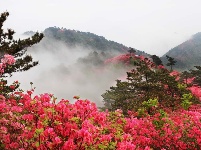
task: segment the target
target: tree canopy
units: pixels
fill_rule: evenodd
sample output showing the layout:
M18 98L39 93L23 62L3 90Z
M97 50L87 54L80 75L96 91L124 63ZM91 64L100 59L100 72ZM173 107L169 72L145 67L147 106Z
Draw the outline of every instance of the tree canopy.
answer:
M150 101L155 103L157 101L159 104L159 108L170 108L173 110L177 109L180 107L182 95L186 93L190 93L185 87L176 80L176 76L170 74L168 70L163 68L153 67L150 62L146 57L144 60L137 60L133 69L129 72L127 72L127 80L125 81L117 80L116 86L113 86L102 95L104 103L104 109L107 109L113 111L117 109L121 109L125 115L129 110L133 111L137 111L141 108L146 104L151 102ZM147 112L151 113L150 107ZM194 101L195 102L198 100L194 99Z
M30 38L25 39L21 40L15 40L14 41L13 36L15 32L11 29L7 29L7 31L4 31L3 26L4 23L9 15L9 12L2 12L0 16L0 58L4 58L2 57L6 54L9 54L14 56L16 61L14 65L8 65L4 70L4 74L3 74L5 77L5 74L10 74L10 76L13 72L24 71L28 70L34 66L38 65L38 61L33 61L32 57L31 56L26 54L27 48L41 41L41 39L45 36L41 33L36 33Z
M162 65L163 65L162 61L161 60L158 56L154 55L151 56L151 57L153 61L157 66Z

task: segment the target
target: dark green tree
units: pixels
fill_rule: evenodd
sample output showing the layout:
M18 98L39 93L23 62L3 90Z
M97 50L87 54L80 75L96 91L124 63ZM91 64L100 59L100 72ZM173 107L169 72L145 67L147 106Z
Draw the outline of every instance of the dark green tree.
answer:
M200 86L201 86L201 66L195 66L196 69L192 70L190 70L190 73L193 78L194 76L193 84Z
M0 14L0 59L2 59L6 53L7 54L14 56L14 57L16 61L14 64L10 65L7 64L6 67L2 68L4 69L4 73L2 74L0 74L1 79L0 80L0 95L5 95L3 96L8 97L10 93L11 93L17 89L19 88L19 84L17 81L10 85L7 84L7 80L3 78L9 75L12 75L13 72L21 71L25 71L37 65L38 63L37 61L33 61L32 57L31 56L26 54L27 48L39 42L44 37L42 33L37 33L35 34L30 38L25 39L21 40L15 40L14 41L13 36L15 32L11 29L7 29L7 31L4 31L3 29L3 25L9 15L9 13L8 12L4 12Z
M173 60L175 59L169 56L167 54L166 57L168 61L169 62L165 65L170 66L170 71L174 70L173 69L174 64L175 65L177 61Z
M162 65L163 65L162 61L161 60L158 56L154 55L151 56L151 57L153 61L157 66Z
M181 106L179 105L181 102L181 97L184 93L188 93L186 89L184 88L182 89L178 87L179 83L176 81L174 76L170 76L169 71L165 69L161 69L151 68L150 67L146 62L142 61L139 60L135 67L131 72L127 72L127 81L125 81L117 80L116 86L110 87L110 90L107 90L106 93L102 94L103 99L104 103L104 109L109 109L107 110L113 111L117 109L122 109L123 113L126 115L128 110L136 111L143 106L143 102L149 101L151 99L157 99L159 103L160 108L166 107L168 108L172 108L172 110L176 109ZM151 113L150 110L148 110L148 113Z
M130 54L131 55L135 53L136 51L134 48L130 48L128 51Z
M38 32L35 34L30 38L25 39L21 40L15 40L14 41L13 36L15 32L11 29L7 29L7 31L4 31L3 28L2 29L4 23L9 15L9 12L2 12L0 16L0 57L1 59L4 55L5 54L9 54L14 56L16 60L15 64L11 66L7 66L5 69L4 75L1 76L5 76L5 74L10 74L10 76L13 72L24 71L28 70L32 67L37 65L38 63L37 61L33 61L32 57L30 55L26 55L27 48L41 41L41 39L45 36L41 33L38 33Z

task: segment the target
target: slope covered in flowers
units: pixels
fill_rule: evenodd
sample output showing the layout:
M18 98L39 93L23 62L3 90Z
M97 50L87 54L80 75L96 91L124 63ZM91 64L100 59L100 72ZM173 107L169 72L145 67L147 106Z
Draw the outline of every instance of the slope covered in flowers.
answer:
M200 106L195 104L186 110L182 109L174 111L160 109L153 114L145 114L144 117L139 117L135 112L129 111L127 116L125 117L120 109L112 112L104 111L105 112L99 111L95 104L87 100L82 100L77 96L73 97L78 100L73 104L69 103L69 101L63 99L58 103L55 102L56 100L53 95L49 94L34 95L33 91L22 92L18 90L19 84L16 80L12 85L7 85L6 82L0 82L1 91L0 100L0 149L15 150L17 149L22 150L32 149L45 150L52 149L59 150L82 150L86 149L91 150L102 149L132 150L169 149L173 150L184 149L201 149L201 114L199 110ZM199 99L201 98L200 87L196 86L189 87L193 95L194 95ZM118 60L122 60L126 63L130 57L130 55L125 55L111 59L106 62L112 62ZM8 64L10 65L15 62L11 56L5 57L2 61L2 66ZM171 76L177 76L179 81L179 73L172 71ZM144 57L135 56L137 59L144 60ZM149 62L152 67L152 63L147 60L145 61Z
M144 60L144 56L140 56L133 54L123 54L119 55L115 57L108 59L105 61L105 64L112 63L123 63L128 64L130 62L130 58L139 59Z
M77 149L131 149L129 150L138 149L197 149L201 149L201 121L200 123L201 114L197 112L181 110L181 111L168 114L162 111L157 113L152 116L148 116L144 118L137 118L131 115L127 117L122 116L121 110L117 110L114 112L99 112L95 104L87 100L77 100L74 104L70 104L68 100L61 100L58 104L54 103L54 96L47 94L31 97L30 91L26 94L19 92L15 92L8 98L1 96L0 105L0 135L1 149L18 149L22 150L31 149L64 149L62 150Z

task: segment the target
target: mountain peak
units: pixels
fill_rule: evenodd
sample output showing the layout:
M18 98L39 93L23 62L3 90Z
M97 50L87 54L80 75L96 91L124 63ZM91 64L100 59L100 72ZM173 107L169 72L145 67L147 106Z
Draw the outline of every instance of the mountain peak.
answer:
M193 67L197 65L200 66L201 64L201 32L199 32L195 34L190 39L177 46L170 50L165 54L163 56L161 59L163 60L164 64L168 61L165 58L166 54L167 55L174 58L177 62L175 66L175 69L180 70L180 71L192 69Z
M195 34L191 37L194 39L198 39L201 40L201 32L199 32Z

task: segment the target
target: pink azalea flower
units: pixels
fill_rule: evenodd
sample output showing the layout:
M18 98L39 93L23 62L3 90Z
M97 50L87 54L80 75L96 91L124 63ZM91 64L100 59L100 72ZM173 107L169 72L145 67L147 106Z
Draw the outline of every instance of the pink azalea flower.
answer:
M179 72L175 71L173 71L169 74L172 76L178 76L179 74Z
M159 65L158 68L160 69L164 69L166 68L162 65Z
M20 145L16 142L11 142L13 143L9 144L10 148L15 149L17 149L19 146Z
M55 137L54 140L56 144L60 144L62 142L60 138L59 137Z
M22 112L22 108L17 106L13 106L11 109L12 112Z
M33 119L33 115L31 114L24 114L22 117L22 119L30 121L34 120Z
M1 61L2 63L11 65L16 62L15 61L15 60L13 56L11 55L6 54L5 53L4 58L1 59Z
M73 141L72 139L67 139L69 140L65 142L62 148L64 150L73 150L77 147L76 146Z
M0 127L0 133L2 133L6 134L7 132L7 128L5 126L1 126L3 127Z
M12 90L16 89L15 88L15 85L11 85L8 87Z

